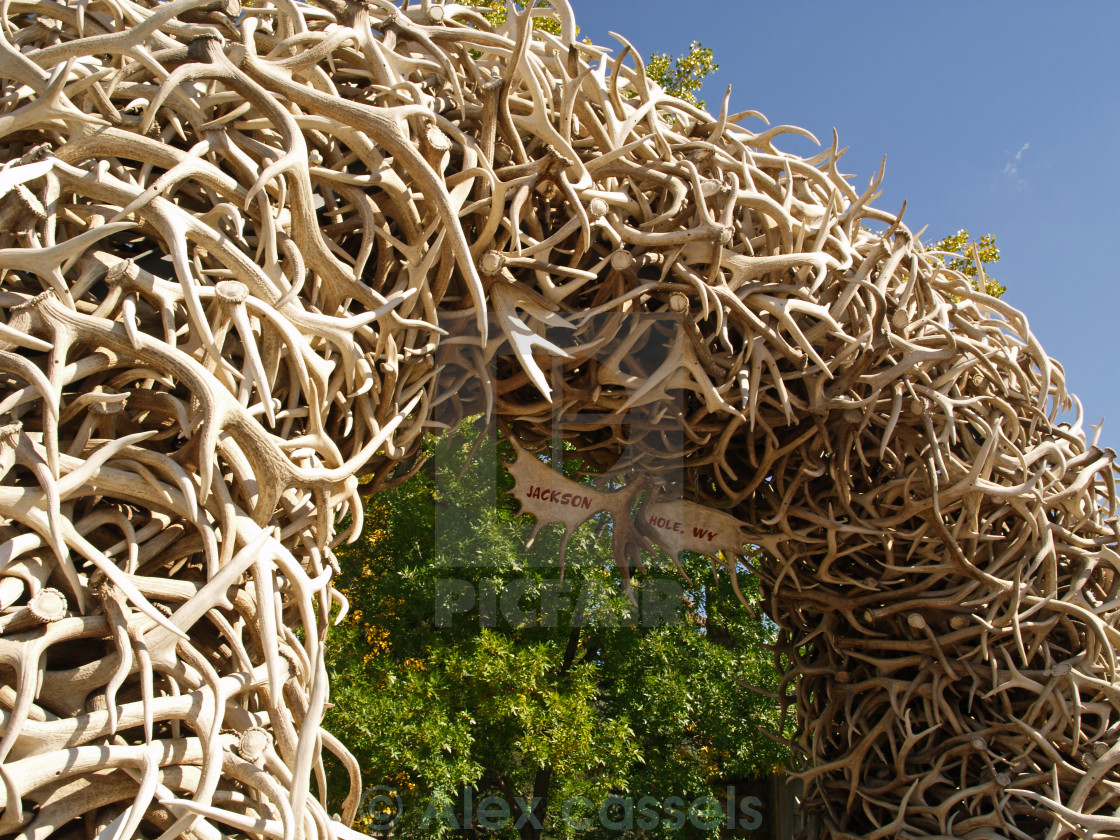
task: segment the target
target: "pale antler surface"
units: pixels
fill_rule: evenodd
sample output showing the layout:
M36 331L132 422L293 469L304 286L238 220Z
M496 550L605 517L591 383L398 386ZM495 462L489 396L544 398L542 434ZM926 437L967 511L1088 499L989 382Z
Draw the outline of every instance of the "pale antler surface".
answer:
M642 490L645 507L675 496L737 517L778 626L812 837L1120 837L1117 535L1112 458L1056 417L1068 404L1061 368L1045 356L1021 315L924 254L903 224L840 176L836 143L811 160L775 148L787 126L754 133L735 124L749 114L713 116L661 93L625 44L615 59L577 40L570 8L555 0L558 35L533 30L527 14L494 29L473 9L455 4L278 0L241 11L234 0L8 0L0 11L0 645L0 835L103 837L347 837L361 788L354 760L319 726L329 694L321 647L333 604L331 544L362 526L358 476L372 473L371 492L410 471L424 435L488 408L529 451L566 439L588 467ZM337 753L352 771L352 787L337 821L326 811L322 751ZM643 523L615 523L622 564L658 536Z

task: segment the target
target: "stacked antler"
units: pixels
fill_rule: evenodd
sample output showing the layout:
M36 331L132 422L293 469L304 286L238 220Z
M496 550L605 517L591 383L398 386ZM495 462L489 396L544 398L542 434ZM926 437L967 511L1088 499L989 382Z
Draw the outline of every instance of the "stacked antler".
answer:
M616 60L578 41L567 3L528 11L496 30L469 7L426 2L402 10L385 0L266 4L241 12L232 1L12 0L0 21L0 376L0 595L1 833L94 835L107 825L131 833L347 836L361 787L353 760L319 725L328 695L321 645L333 604L331 543L361 529L357 475L373 472L372 491L409 472L423 434L490 407L526 447L570 440L592 474L659 477L659 502L677 495L734 513L755 545L796 703L809 809L820 836L1120 837L1117 533L1111 454L1086 445L1081 429L1054 424L1066 401L1060 368L1043 354L1021 315L926 256L895 217L869 208L879 180L859 195L838 172L836 144L809 161L774 149L786 126L755 134L735 125L748 114L711 116L658 90L628 46ZM340 821L326 814L322 746L347 762L353 781ZM553 15L558 35L532 29L532 15ZM657 534L627 522L639 543Z

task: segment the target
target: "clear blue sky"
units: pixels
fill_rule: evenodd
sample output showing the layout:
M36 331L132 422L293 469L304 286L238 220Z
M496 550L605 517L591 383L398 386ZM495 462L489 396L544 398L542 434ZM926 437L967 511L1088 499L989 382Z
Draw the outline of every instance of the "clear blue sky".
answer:
M804 126L827 144L834 126L848 151L841 167L863 187L886 155L886 176L878 206L894 212L907 200L905 220L914 232L928 225L924 243L961 229L996 235L1002 258L991 274L1009 288L1005 299L1025 312L1042 345L1066 370L1068 387L1084 404L1087 425L1106 417L1101 444L1120 450L1120 75L1120 2L792 2L625 0L572 0L581 34L604 46L618 45L607 32L624 34L642 54L686 52L692 39L712 48L719 68L701 92L710 110L718 111L726 86L732 85L731 111L758 109L772 122ZM786 141L786 150L803 154L810 150Z

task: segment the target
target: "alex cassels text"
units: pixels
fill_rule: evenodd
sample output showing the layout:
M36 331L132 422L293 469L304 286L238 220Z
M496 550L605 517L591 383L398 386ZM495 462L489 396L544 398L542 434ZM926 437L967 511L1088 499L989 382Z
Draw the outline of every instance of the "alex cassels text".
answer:
M575 831L587 831L596 826L609 831L651 830L660 827L675 831L690 825L698 829L710 831L718 828L756 830L763 825L762 800L753 795L739 797L734 785L726 787L723 798L704 794L689 801L676 795L660 799L650 796L609 796L597 802L586 796L574 796L567 799L551 814ZM528 826L542 830L539 798L486 796L476 800L473 788L465 787L454 796L439 788L428 798L420 828L433 830L441 826L454 830L499 830L511 825L518 830ZM366 790L359 813L368 829L376 833L386 833L396 827L405 816L402 798L394 789L383 785Z

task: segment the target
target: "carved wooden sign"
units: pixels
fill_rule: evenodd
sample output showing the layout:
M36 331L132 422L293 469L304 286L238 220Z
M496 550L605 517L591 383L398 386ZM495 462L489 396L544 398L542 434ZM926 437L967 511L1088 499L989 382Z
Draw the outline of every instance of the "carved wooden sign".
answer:
M517 459L508 469L515 480L513 494L520 502L523 513L532 514L537 520L534 534L546 525L562 523L565 528L564 545L573 531L597 513L605 512L611 515L616 527L625 524L640 535L664 548L669 555L678 560L682 551L691 551L718 559L722 553L729 556L741 554L748 541L745 525L730 515L686 500L651 501L635 511L635 501L645 485L635 485L615 491L602 491L567 478L536 457L515 445ZM635 517L642 524L634 528Z
M745 536L745 525L728 514L688 501L652 502L643 510L643 521L656 531L658 543L674 558L679 558L681 551L690 551L718 558L719 554L731 555L740 554L748 540Z

